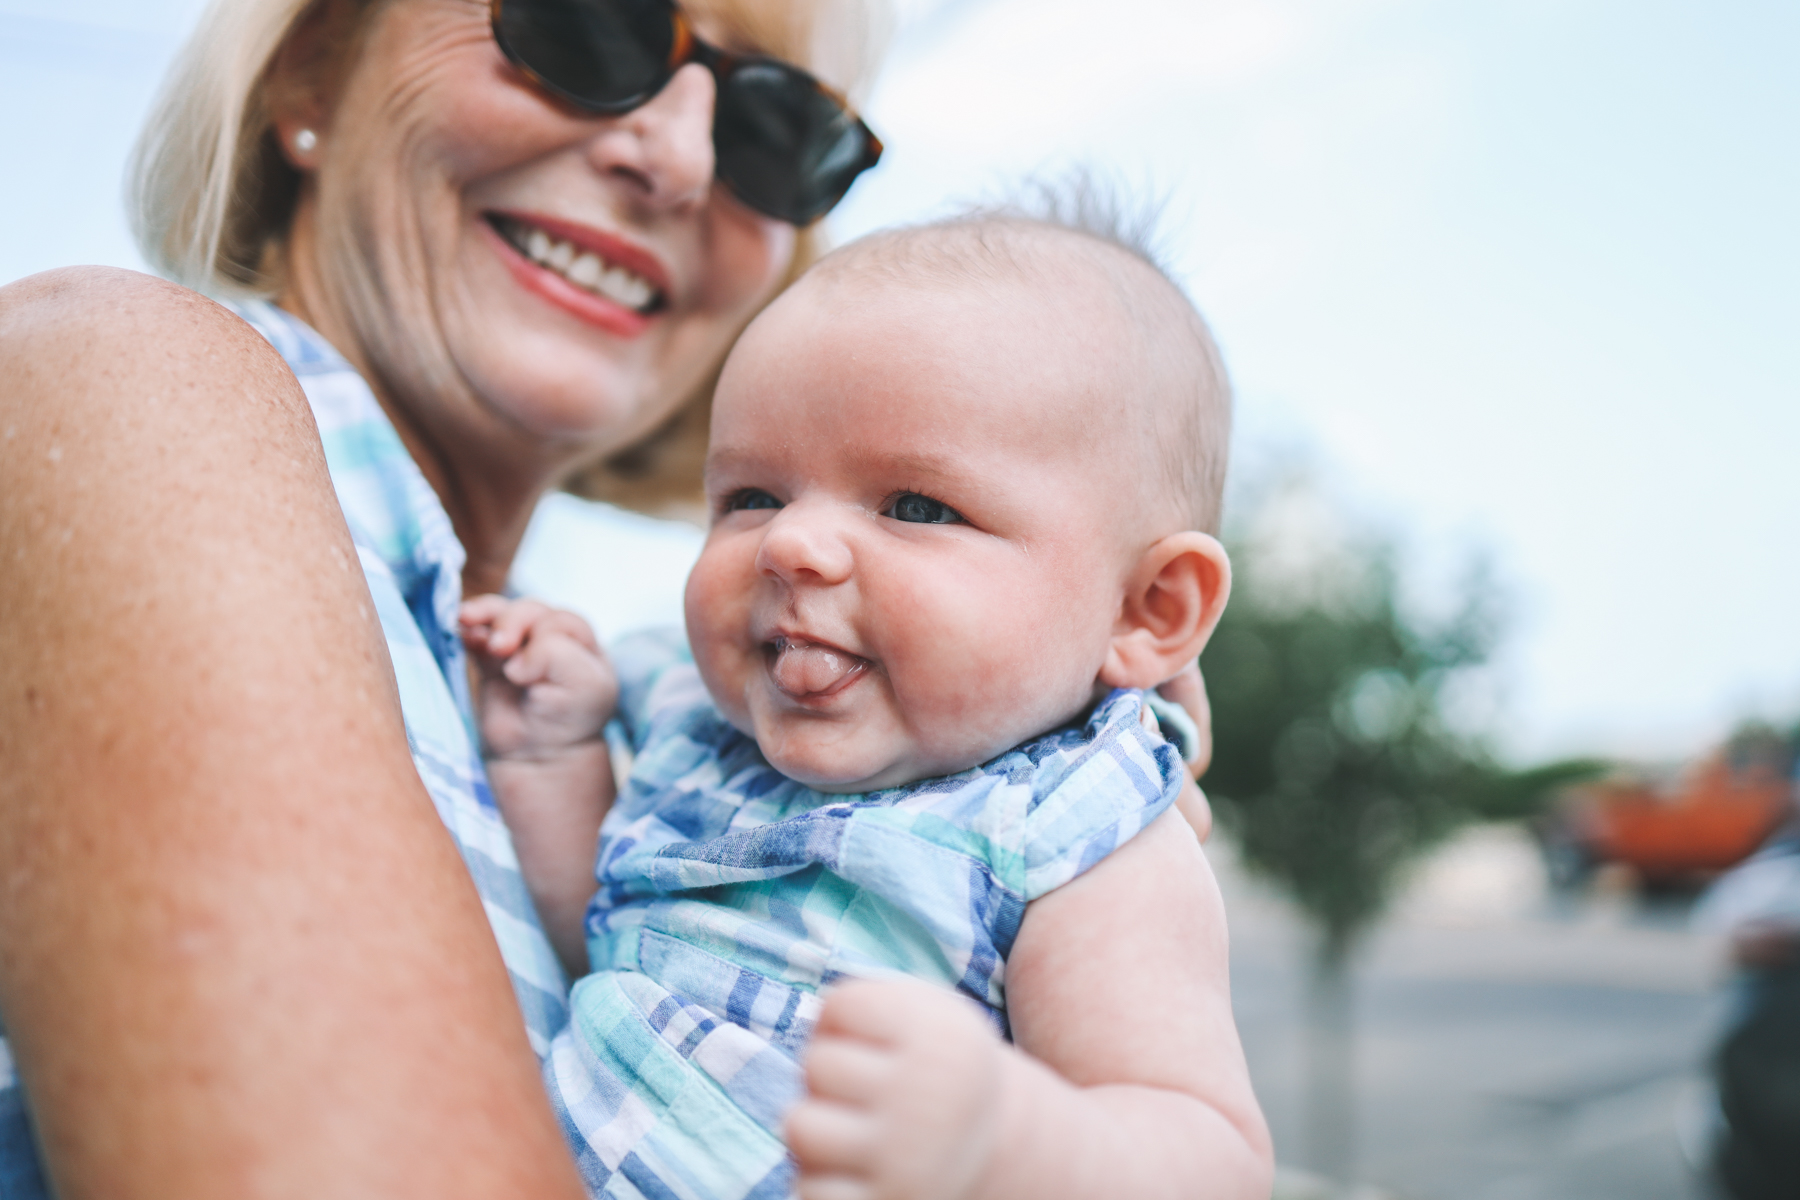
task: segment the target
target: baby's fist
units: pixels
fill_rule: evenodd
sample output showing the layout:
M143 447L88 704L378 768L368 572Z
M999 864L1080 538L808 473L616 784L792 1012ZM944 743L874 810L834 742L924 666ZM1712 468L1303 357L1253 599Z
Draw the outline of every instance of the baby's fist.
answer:
M986 1166L994 1138L1002 1049L998 1038L969 1001L949 991L916 981L852 981L830 991L805 1059L806 1097L789 1112L786 1137L799 1169L798 1194L802 1200L956 1200L971 1193Z
M490 754L499 758L528 758L547 755L599 738L615 711L618 697L617 678L588 623L574 613L553 609L539 602L488 595L466 602L460 615L461 632L482 677L478 705L483 737Z

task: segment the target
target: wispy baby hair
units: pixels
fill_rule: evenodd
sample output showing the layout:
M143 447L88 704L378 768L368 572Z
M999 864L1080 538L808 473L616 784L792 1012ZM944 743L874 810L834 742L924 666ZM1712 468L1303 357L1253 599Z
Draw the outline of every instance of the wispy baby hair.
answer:
M1154 395L1117 394L1115 411L1095 418L1137 415L1162 487L1188 527L1216 533L1227 466L1232 400L1229 380L1216 344L1203 317L1164 265L1159 245L1163 204L1129 195L1126 190L1082 169L1053 179L1030 179L1000 201L973 205L940 220L878 232L843 247L820 262L811 272L824 281L851 276L900 284L936 281L980 288L1015 283L1021 278L1050 285L1066 282L1066 259L1045 252L1044 235L1078 238L1104 276L1114 281L1116 297L1140 335L1156 386Z

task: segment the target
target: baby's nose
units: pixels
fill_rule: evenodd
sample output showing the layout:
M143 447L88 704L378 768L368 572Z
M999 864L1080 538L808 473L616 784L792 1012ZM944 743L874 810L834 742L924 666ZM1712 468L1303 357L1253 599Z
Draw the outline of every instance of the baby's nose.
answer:
M853 571L854 558L841 525L847 516L828 503L803 501L790 504L778 511L765 529L756 564L759 571L795 585L829 586L847 581Z

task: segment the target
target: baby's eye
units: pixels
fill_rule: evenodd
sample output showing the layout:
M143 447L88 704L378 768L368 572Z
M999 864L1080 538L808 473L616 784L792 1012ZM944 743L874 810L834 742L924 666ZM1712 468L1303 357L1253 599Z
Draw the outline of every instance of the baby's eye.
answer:
M901 521L917 523L964 523L964 518L955 510L940 501L915 493L905 493L895 498L882 515Z
M745 488L732 493L725 498L721 508L723 512L778 509L783 507L782 503L769 493L761 489L753 488Z

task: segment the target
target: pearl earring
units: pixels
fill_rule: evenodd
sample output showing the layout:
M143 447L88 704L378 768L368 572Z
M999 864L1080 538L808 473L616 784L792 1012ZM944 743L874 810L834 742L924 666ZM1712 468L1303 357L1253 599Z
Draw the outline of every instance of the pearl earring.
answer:
M297 152L303 154L311 153L316 147L319 142L316 133L310 129L301 129L295 134L294 145Z

